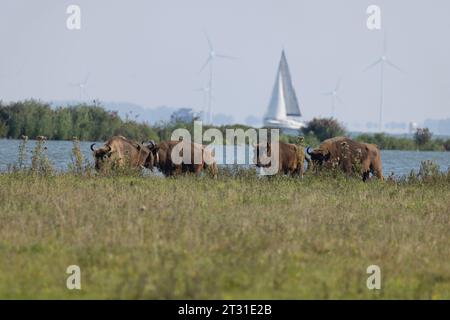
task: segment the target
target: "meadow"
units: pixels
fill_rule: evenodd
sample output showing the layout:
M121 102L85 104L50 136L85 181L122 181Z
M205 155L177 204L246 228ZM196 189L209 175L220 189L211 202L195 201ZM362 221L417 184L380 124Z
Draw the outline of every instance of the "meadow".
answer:
M340 176L320 176L306 175L304 179L282 177L260 178L250 170L231 176L222 171L217 180L187 176L169 178L120 175L114 177L86 176L71 173L52 175L12 172L0 174L0 298L7 299L127 299L394 299L450 299L450 173L423 172L421 177L413 176L397 181L363 183L357 179ZM66 285L66 267L74 264L81 267L81 290L67 290ZM369 290L366 286L368 265L378 265L381 269L381 290Z

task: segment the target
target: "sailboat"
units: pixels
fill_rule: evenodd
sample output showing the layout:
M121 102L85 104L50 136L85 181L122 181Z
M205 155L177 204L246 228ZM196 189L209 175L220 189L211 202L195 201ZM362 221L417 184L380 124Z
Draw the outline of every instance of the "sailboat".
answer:
M264 119L264 127L278 128L287 133L292 132L298 133L298 130L306 125L300 120L301 114L296 94L292 82L289 69L284 50L283 49L280 61L276 78L267 112Z

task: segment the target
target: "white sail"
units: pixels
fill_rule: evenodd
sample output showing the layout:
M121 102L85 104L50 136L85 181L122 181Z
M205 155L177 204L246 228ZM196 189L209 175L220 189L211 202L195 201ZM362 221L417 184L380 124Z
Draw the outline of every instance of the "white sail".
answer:
M301 114L297 98L292 82L289 69L285 55L283 50L280 63L279 72L283 80L284 97L286 105L286 115L289 116L300 117Z
M291 117L295 118L301 117L301 114L296 94L292 82L289 69L284 51L283 50L281 57L275 82L267 112L265 118L265 124L269 126L292 128L298 128L303 126L302 123L294 119L290 119Z
M268 119L286 119L286 104L284 92L283 81L282 76L280 72L278 72L277 76L273 90L271 99L266 117Z
M275 82L266 118L271 119L277 119L281 120L286 118L287 116L300 117L301 113L295 91L293 87L289 69L284 51L283 50Z

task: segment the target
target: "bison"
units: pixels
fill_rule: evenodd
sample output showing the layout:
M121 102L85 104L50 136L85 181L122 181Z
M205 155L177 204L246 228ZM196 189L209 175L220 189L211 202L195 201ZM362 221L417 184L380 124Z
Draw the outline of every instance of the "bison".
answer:
M369 165L370 172L375 176L381 180L384 180L382 168L381 152L379 151L378 146L374 144L364 143L368 149L370 162Z
M126 138L122 136L114 136L107 141L101 148L94 149L95 143L91 145L95 161L95 168L98 170L102 170L106 165L113 166L122 166L127 165L133 168L139 168L146 167L151 160L152 155L148 149L143 147L142 145Z
M303 178L304 172L304 164L305 160L309 162L309 159L305 155L303 147L293 144L286 143L282 142L278 142L279 152L278 167L275 173L282 174L298 175ZM272 164L270 160L268 163L264 163L261 160L261 153L266 155L267 157L271 157L272 147L271 149L271 145L268 141L267 144L259 144L254 146L255 149L254 154L254 162L257 167L264 168L269 168Z
M152 141L146 144L147 147L151 155L146 163L148 168L158 167L165 176L178 175L182 173L191 172L200 175L203 170L208 169L213 177L217 177L217 167L214 150L210 150L201 144L193 143L180 140L172 140L170 141L163 141L158 144ZM190 155L189 161L181 161L181 163L176 163L172 158L172 152L176 152L175 147L179 147L179 156L183 157L184 150L190 150L191 154ZM199 155L199 159L196 159L195 154Z
M381 161L380 153L377 146L358 142L346 137L336 137L323 141L319 148L311 152L309 146L306 152L310 155L313 165L316 166L330 168L339 168L349 175L353 173L357 170L357 166L360 166L360 173L364 182L369 178L371 172L380 179L382 179Z

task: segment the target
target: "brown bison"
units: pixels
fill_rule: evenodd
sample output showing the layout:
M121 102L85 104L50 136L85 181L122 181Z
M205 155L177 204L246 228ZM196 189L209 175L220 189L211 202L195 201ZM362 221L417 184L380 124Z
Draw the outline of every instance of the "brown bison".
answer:
M381 152L379 151L378 146L374 144L364 143L368 149L370 162L369 166L371 174L382 180L384 180L382 168Z
M310 155L313 166L316 166L330 168L339 168L349 175L355 173L357 167L360 166L362 178L365 182L369 177L371 172L382 180L381 160L380 153L377 146L355 141L346 137L335 137L324 141L319 147L311 152L309 147L306 152Z
M305 160L309 162L309 158L306 158L305 153L303 147L292 144L282 142L278 142L279 151L278 160L276 173L281 174L300 175L298 176L303 177L304 173L304 164ZM272 153L271 143L267 142L267 144L259 144L254 146L254 162L256 166L262 168L266 168L271 167L272 164L271 161L262 161L262 154L264 154L270 158Z
M146 145L152 156L146 163L148 168L158 167L165 176L179 175L183 173L190 172L200 175L203 170L208 169L213 177L217 177L217 166L214 151L207 148L201 144L193 143L180 140L172 140L170 141L163 141L157 144L152 141L146 144ZM177 151L179 156L183 158L180 163L176 163L172 157L173 151L175 155ZM187 155L187 161L184 160L183 154L184 150L189 150L190 147L190 157ZM175 150L176 147L179 150ZM197 153L198 160L196 157Z
M95 143L91 145L95 161L95 168L98 170L102 170L106 165L113 166L122 166L127 165L136 168L141 168L147 166L152 156L149 150L140 144L121 136L114 136L107 141L101 148L94 149Z

